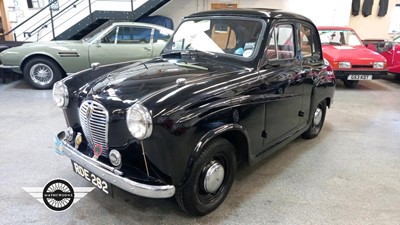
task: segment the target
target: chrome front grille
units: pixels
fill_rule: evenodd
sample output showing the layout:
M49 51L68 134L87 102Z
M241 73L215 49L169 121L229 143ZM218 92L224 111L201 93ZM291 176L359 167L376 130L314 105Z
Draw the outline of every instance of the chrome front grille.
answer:
M369 68L367 69L373 68L373 65L352 65L352 68Z
M88 101L84 101L80 107L79 112L80 122L85 136L88 142L90 148L93 149L96 144L101 145L103 150L102 155L108 158L108 124L109 118L108 111L100 103L90 100L86 100Z

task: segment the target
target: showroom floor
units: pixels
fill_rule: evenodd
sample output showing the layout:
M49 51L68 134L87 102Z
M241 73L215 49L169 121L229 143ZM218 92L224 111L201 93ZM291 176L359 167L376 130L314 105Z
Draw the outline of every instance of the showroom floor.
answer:
M147 199L131 195L118 189L113 199L96 188L65 212L52 212L25 191L22 187L42 187L49 181L55 178L67 179L74 187L91 187L90 183L74 174L71 163L66 157L61 157L52 150L54 134L66 127L61 110L53 105L50 91L33 90L24 81L20 80L6 84L0 84L0 145L1 149L0 164L0 200L1 224L330 224L400 224L400 82L392 80L361 82L359 88L355 90L345 89L340 82L336 89L335 101L332 108L328 110L325 125L319 137L307 141L300 138L254 167L245 167L240 169L233 187L224 203L215 212L200 218L191 218L181 211L173 199Z

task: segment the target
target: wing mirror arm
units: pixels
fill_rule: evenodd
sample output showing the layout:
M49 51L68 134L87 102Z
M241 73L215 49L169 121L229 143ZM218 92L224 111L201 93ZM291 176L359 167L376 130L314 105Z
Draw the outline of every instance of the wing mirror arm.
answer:
M97 46L95 47L101 47L100 42L101 44L100 40L97 40L93 43Z
M91 64L91 67L93 71L97 70L99 68L100 64L99 62L95 62Z

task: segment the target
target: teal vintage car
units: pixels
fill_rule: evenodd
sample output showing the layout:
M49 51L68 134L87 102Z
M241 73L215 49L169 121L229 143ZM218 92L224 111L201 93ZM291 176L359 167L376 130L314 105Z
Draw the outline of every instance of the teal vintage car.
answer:
M90 68L93 63L104 65L128 61L145 58L151 58L160 54L166 43L172 35L173 31L164 27L152 24L133 22L108 22L95 30L81 40L70 40L28 43L21 46L10 48L0 53L1 68L8 68L18 73L22 73L27 81L34 87L38 89L48 89L52 88L53 84L67 75L86 69Z

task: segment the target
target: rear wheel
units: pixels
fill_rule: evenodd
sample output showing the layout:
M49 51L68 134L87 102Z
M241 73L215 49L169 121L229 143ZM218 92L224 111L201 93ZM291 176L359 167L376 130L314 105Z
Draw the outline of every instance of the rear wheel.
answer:
M345 86L345 87L350 88L356 88L358 85L359 81L355 80L343 80L343 82Z
M53 61L49 59L42 57L36 57L29 60L26 64L23 69L23 74L25 78L34 88L41 89L51 89L53 86L53 84L62 78L64 74L63 70Z
M206 146L194 163L193 167L188 179L184 185L177 189L175 196L178 203L181 208L190 214L198 216L204 215L214 210L223 202L229 191L233 183L236 172L237 163L233 145L225 139L221 138L215 138Z
M310 127L309 128L309 129L302 134L302 137L306 139L310 139L316 137L320 132L324 123L324 121L326 113L326 103L327 102L323 101L321 103L320 102L314 112Z

